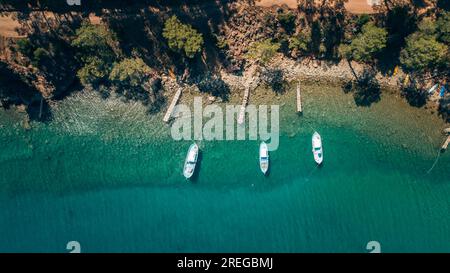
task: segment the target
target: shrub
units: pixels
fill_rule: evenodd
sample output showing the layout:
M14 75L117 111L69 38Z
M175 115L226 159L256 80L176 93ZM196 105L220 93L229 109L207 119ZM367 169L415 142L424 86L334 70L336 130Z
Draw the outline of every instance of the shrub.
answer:
M44 48L40 48L40 47L35 50L34 50L33 54L32 63L33 66L38 67L42 65L45 58L46 58L50 55L49 54Z
M34 51L34 47L30 41L31 40L24 38L26 39L19 39L16 43L18 51L23 55L31 58Z

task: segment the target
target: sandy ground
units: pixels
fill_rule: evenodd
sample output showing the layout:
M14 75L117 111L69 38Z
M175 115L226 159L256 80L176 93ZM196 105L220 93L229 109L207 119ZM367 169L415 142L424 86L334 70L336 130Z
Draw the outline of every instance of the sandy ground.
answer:
M0 16L0 36L16 38L21 37L15 30L16 28L20 26L18 22L13 20L11 16ZM350 0L346 3L346 7L348 11L356 14L369 13L373 13L374 11L372 7L369 3L372 2L379 2L379 0ZM297 8L297 0L256 0L256 5L266 7L286 5L289 7L294 9ZM100 24L100 18L91 14L90 19L93 24Z
M7 37L16 38L21 37L16 31L15 29L20 26L17 21L13 20L11 16L0 16L0 36ZM372 7L368 2L376 2L379 0L350 0L346 3L346 7L348 11L356 14L369 13L373 13L374 11ZM286 5L289 7L294 9L297 8L297 0L256 0L256 5L266 7ZM100 18L91 14L90 19L93 24L100 24Z
M17 21L13 20L11 16L0 16L0 35L5 37L9 37L16 38L21 37L16 31L15 29L19 27L20 27L20 25Z
M20 25L17 21L12 18L12 14L7 16L0 16L0 36L6 37L9 38L19 38L24 36L20 36L16 31L16 28L20 27ZM92 24L100 24L101 22L101 18L94 15L95 14L91 14L90 13L89 18ZM53 15L49 12L46 16L50 17Z
M352 13L359 14L368 13L366 14L373 13L374 13L372 6L368 3L377 2L379 1L367 0L349 0L345 5L347 10ZM286 5L290 8L295 9L297 8L297 0L256 0L256 5L261 6L268 7L278 5L276 6Z

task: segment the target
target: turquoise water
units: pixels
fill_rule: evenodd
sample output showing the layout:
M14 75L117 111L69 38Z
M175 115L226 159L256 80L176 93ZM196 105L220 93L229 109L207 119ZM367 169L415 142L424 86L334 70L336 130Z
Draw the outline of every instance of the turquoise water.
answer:
M382 101L368 108L355 106L352 96L333 86L323 87L311 86L304 88L304 116L294 114L294 91L279 97L266 90L256 90L252 95L253 101L281 104L281 132L279 149L271 154L271 168L269 177L263 177L258 169L258 141L199 141L202 157L198 175L193 182L187 183L182 175L182 168L189 141L174 142L170 137L170 128L162 122L162 114L149 117L144 106L138 103L125 103L116 98L104 100L93 93L78 93L54 105L52 121L46 124L31 122L31 129L23 129L23 114L10 110L0 112L0 252L67 252L66 243L73 240L80 242L82 252L367 252L366 245L370 240L380 241L382 252L450 252L450 152L442 154L433 169L427 173L435 161L445 125L439 118L423 110L410 107L400 98L388 93L383 94ZM314 164L311 151L311 136L314 129L321 133L324 143L324 165L318 169ZM188 103L192 98L184 95L183 100Z

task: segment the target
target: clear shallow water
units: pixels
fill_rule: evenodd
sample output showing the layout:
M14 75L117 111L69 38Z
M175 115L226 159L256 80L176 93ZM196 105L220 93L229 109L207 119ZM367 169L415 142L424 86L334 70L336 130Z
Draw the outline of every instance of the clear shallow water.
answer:
M305 114L299 118L294 112L294 91L279 97L263 89L254 92L252 101L281 104L281 133L279 150L271 153L271 168L269 177L262 177L258 167L258 141L198 142L203 152L198 176L193 183L186 183L181 173L185 154L190 142L175 142L169 136L169 127L163 124L161 115L149 116L140 103L124 103L117 99L102 100L93 94L76 94L55 106L53 119L49 124L32 123L30 131L23 129L21 115L10 111L0 111L0 251L65 252L67 241L78 240L84 252L310 252L365 252L367 241L378 240L384 252L450 252L450 195L449 153L442 154L434 169L427 174L436 157L439 145L443 139L440 131L445 125L436 117L409 106L394 95L384 94L381 101L369 108L356 108L350 94L343 94L339 88L306 86L303 93ZM314 128L323 136L325 162L322 168L315 168L310 150L310 138Z

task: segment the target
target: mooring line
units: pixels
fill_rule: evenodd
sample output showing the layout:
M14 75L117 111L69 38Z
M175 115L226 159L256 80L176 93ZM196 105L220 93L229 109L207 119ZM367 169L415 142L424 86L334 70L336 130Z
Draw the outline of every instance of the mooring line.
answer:
M433 170L439 159L441 154L441 152L439 149L438 154L431 168L427 171L425 175L427 175Z

